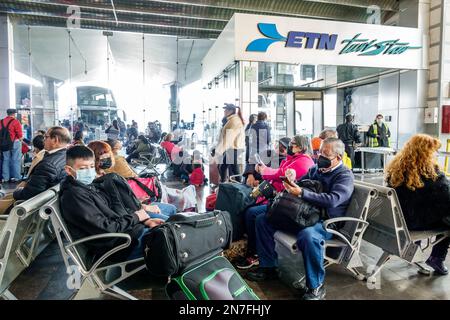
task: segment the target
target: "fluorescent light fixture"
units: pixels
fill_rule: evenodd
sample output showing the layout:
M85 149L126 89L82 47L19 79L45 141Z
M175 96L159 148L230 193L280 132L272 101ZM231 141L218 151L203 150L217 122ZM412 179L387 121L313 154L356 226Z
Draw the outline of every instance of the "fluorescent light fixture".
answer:
M30 77L27 75L15 70L14 73L14 82L17 83L22 84L31 85L35 87L43 87L43 84L39 81Z

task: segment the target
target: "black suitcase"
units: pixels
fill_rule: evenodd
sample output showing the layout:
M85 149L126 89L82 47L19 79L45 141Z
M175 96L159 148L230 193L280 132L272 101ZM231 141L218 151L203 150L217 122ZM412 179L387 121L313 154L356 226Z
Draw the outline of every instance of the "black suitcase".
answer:
M252 188L244 184L236 183L221 183L218 189L215 209L229 212L230 213L233 226L233 241L240 240L243 236L245 228L244 215L245 210L255 203L255 199L251 197Z
M201 214L186 213L182 213L171 216L165 223L152 229L149 233L144 236L144 256L147 268L150 273L156 276L163 277L167 277L180 274L189 267L217 255L230 246L232 234L232 226L229 213L216 210L215 211Z
M227 259L221 256L216 256L186 271L181 275L172 279L166 286L166 293L170 299L175 300L260 300L253 291L242 278Z

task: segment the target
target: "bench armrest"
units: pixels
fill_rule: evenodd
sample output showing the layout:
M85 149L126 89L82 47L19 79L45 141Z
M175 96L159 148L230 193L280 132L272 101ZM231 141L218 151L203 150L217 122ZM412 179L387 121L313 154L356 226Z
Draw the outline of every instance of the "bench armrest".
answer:
M349 217L341 217L339 218L334 218L328 219L323 222L323 228L328 232L336 236L342 240L348 245L353 248L355 246L350 243L350 242L343 234L336 230L328 228L329 225L334 223L343 222L354 222L361 223L363 224L363 228L361 233L358 237L362 237L362 235L369 224L367 221L360 219ZM356 242L357 243L359 242L359 238Z
M65 250L71 250L69 249L78 245L83 244L90 241L108 238L118 238L127 239L124 243L117 246L107 252L100 257L93 265L88 271L88 275L92 274L102 262L103 262L109 257L119 251L129 246L131 242L131 238L128 234L122 233L107 233L103 234L95 235L80 239L69 244L65 246Z
M239 177L243 178L241 177L244 177L240 174L236 174L238 175L231 175L229 178L231 183L233 183L240 184L241 182L235 179Z

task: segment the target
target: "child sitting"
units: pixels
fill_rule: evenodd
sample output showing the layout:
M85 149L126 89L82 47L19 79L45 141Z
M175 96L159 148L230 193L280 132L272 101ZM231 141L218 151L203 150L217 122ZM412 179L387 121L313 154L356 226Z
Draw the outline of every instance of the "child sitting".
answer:
M194 164L193 165L193 170L189 177L190 183L191 184L195 186L202 186L205 182L205 177L201 163L196 163Z

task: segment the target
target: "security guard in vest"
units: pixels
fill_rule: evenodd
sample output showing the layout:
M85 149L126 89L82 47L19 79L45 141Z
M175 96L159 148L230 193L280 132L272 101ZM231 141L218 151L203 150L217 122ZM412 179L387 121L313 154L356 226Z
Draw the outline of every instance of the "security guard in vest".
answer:
M345 117L346 122L338 126L336 131L337 131L339 139L344 142L345 147L345 151L349 157L351 161L351 165L353 168L354 164L355 150L355 146L361 143L361 137L357 125L353 124L354 118L354 114L348 113Z
M383 120L384 118L382 114L377 114L375 121L370 127L366 135L369 137L368 147L390 147L390 139L391 135L390 131L388 127Z

